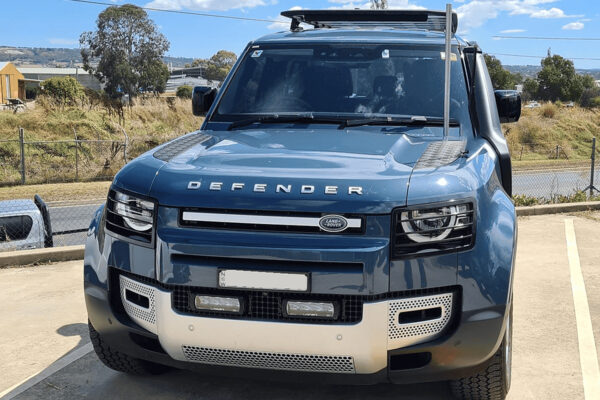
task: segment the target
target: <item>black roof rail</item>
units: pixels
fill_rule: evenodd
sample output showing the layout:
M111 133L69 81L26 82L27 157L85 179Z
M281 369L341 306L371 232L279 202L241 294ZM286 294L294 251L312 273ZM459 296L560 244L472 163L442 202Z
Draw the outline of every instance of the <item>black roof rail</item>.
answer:
M412 10L288 10L280 14L285 17L292 18L290 30L295 31L301 30L300 23L308 24L318 28L331 28L346 27L344 28L383 26L403 30L420 30L444 32L446 28L446 12L442 11ZM456 33L458 25L458 18L456 13L452 13L452 35Z

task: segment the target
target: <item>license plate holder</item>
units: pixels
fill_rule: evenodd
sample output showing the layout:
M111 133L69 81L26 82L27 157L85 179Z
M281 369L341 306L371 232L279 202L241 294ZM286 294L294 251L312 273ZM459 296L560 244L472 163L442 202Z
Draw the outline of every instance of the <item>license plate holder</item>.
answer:
M308 291L309 278L307 273L272 272L264 271L234 270L236 269L224 269L219 271L218 276L218 285L220 288L265 290L272 291L285 291L304 292Z

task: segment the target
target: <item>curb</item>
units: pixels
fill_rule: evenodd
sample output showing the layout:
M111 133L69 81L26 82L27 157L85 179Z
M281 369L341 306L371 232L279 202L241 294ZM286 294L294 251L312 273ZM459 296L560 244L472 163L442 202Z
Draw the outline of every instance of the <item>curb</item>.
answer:
M29 250L22 250L4 253L0 253L0 268L11 266L22 266L32 264L78 260L82 260L84 256L84 245L78 245L74 246L68 246L52 248L48 248Z
M595 210L600 210L600 201L595 201L591 202L568 203L562 204L552 204L523 207L516 207L517 216L532 216L563 213L574 212L581 212Z

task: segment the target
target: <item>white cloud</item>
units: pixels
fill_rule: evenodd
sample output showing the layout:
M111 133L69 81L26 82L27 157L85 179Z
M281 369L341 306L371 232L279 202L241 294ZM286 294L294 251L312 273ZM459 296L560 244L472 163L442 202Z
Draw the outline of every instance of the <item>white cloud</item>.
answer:
M567 24L562 27L563 30L580 30L584 29L584 23L577 21L579 22L572 22Z
M536 11L530 14L531 17L534 18L550 19L553 18L565 18L566 16L563 10L553 7L553 8L542 10Z
M577 18L582 16L564 14L564 10L554 7L544 9L543 5L553 3L559 0L470 0L457 8L456 11L459 16L459 29L464 32L470 29L479 27L489 20L497 18L499 14L504 12L510 15L527 15L533 18Z
M48 41L50 44L57 45L78 45L79 43L80 42L76 39L60 38L49 38Z
M527 31L523 29L507 29L509 30L504 30L499 33L503 34L507 34L522 33Z
M175 10L179 10L184 9L202 11L224 11L232 9L238 9L251 8L259 6L263 6L268 4L271 2L260 0L182 0L154 0L146 5L148 7Z

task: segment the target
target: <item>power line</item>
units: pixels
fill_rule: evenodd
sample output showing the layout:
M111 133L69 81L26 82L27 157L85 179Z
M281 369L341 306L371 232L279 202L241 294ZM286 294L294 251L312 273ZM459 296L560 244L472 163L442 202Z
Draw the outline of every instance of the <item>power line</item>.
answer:
M523 36L504 36L496 35L492 38L503 39L514 39L537 40L555 40L578 41L600 41L600 38L585 38L563 37L545 37Z
M526 58L543 59L548 57L546 56L524 55L515 54L497 53L496 53L487 53L496 56L518 57L519 58ZM600 58L596 58L576 57L562 57L571 60L577 60L596 61L600 61Z
M230 16L215 14L190 11L173 10L148 7L144 7L138 6L139 8L150 11L164 12L169 13L190 15L207 17L227 19L261 22L278 23L282 23L282 21L265 19ZM115 3L110 3L98 1L86 0L68 0L73 2L99 5L108 6L115 6Z

